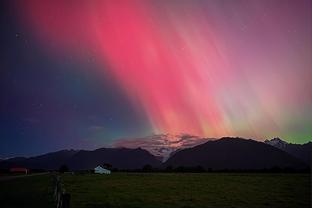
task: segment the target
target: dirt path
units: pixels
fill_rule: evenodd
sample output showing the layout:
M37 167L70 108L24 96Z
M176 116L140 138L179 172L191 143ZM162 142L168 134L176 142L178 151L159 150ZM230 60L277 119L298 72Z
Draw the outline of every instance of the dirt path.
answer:
M43 173L28 174L26 175L27 174L23 175L11 176L6 176L0 177L0 181L5 181L13 179L27 177L36 176L50 174L47 172L45 172Z

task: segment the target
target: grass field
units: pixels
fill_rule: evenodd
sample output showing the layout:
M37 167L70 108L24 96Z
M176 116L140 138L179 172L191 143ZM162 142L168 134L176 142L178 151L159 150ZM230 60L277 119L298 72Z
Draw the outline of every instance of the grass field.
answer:
M135 208L180 208L193 207L199 208L212 207L216 208L221 207L250 207L255 208L259 207L290 208L296 207L301 208L310 207L310 187L311 183L309 174L255 174L203 173L183 173L114 173L110 175L99 175L91 174L79 175L63 174L61 177L65 184L65 188L71 195L71 208L120 208L124 207ZM31 208L39 207L46 208L55 207L52 196L52 175L42 175L21 178L17 178L0 182L0 208L7 208L24 207Z
M52 179L50 175L42 175L40 176L29 176L21 178L17 178L8 180L3 180L5 181L0 180L0 207L3 208L50 208L55 207L52 196Z
M71 202L73 208L107 208L128 207L157 208L161 207L166 208L185 207L212 207L216 208L221 207L272 207L276 208L297 207L299 208L310 207L310 174L239 174L217 173L183 174L171 173L158 173L152 174L136 173L114 173L110 175L62 175L66 188L71 194L72 198Z

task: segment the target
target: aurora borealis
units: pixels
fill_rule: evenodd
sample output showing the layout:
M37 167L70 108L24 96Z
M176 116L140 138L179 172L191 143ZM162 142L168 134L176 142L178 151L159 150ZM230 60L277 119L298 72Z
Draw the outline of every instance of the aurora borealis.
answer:
M91 147L101 145L108 145L117 139L163 133L177 134L182 133L212 138L227 136L238 136L263 140L277 135L290 142L306 142L312 140L312 2L307 0L249 1L245 0L173 1L74 1L37 1L33 0L7 3L1 13L2 45L1 53L6 55L1 60L1 125L1 151L5 155L11 154L7 149L15 143L21 143L13 150L19 153L33 154L39 146L45 146L46 150L61 148ZM27 144L34 150L24 151L23 144Z

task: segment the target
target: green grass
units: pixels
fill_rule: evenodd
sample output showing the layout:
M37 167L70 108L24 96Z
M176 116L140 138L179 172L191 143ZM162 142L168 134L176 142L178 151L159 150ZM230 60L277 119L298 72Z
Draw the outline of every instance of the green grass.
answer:
M21 178L17 178L9 180L4 181L0 181L0 207L3 208L46 208L55 207L52 196L53 192L52 185L52 177L49 175L42 175L38 176L30 176Z
M66 189L71 195L71 204L73 208L98 208L103 207L108 208L127 207L132 208L136 207L149 208L172 208L179 207L184 208L199 207L203 208L208 207L218 208L219 207L254 207L252 208L269 207L279 208L296 207L301 208L310 207L310 187L311 183L309 174L246 174L212 173L196 174L188 173L184 174L170 173L156 173L152 174L136 173L114 173L110 175L74 175L64 174L62 177L64 181Z
M12 176L20 176L21 174L21 176L26 174L25 173L0 173L0 180L1 178L1 177Z
M93 174L79 175L62 174L62 180L64 181L66 190L71 194L71 208L108 208L127 207L132 208L136 207L153 208L199 207L203 208L208 207L251 207L255 208L259 207L270 207L279 208L296 207L301 208L310 207L310 191L311 183L309 174L255 174L203 173L196 174L188 173L182 174L174 173L114 173L110 175L97 175ZM55 207L52 196L53 192L52 179L51 175L42 175L21 178L17 178L6 181L0 181L0 207L2 208L45 207L43 208Z

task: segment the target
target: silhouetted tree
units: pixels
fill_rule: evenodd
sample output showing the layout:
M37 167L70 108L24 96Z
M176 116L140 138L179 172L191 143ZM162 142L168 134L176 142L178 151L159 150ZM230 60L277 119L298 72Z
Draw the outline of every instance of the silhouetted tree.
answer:
M182 166L178 166L180 167L175 168L175 172L186 172L186 168Z
M143 172L152 172L153 170L152 166L148 164L146 165L144 165L143 169L142 167Z
M62 165L59 169L60 174L61 173L68 172L69 170L68 166L66 165Z
M113 166L112 165L108 163L105 163L103 164L104 168L111 170Z
M168 172L172 172L173 171L173 167L171 166L167 166L165 170Z
M194 168L194 172L205 172L205 169L201 166L197 166Z

